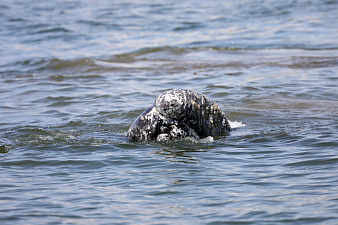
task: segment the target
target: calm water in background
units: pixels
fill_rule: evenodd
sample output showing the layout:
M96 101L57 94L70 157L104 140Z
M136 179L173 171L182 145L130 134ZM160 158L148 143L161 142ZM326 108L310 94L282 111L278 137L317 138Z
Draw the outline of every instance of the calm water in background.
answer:
M280 1L276 0L256 1L131 1L45 1L41 0L29 1L1 0L0 8L0 224L338 224L338 24L338 1ZM204 140L184 140L165 143L138 144L127 142L126 132L134 119L151 104L159 93L172 88L188 88L203 93L218 103L236 128L227 137L208 138Z

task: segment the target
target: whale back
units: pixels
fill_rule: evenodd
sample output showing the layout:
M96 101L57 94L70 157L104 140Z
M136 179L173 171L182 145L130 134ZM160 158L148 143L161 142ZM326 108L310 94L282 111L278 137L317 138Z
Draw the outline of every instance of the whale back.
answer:
M219 136L224 134L230 131L230 127L229 123L221 109L219 105L215 102L207 98L205 95L197 93L191 90L179 89L163 92L155 101L155 106L158 111L163 115L182 122L193 129L200 138L203 138L209 136Z
M167 91L157 97L154 104L142 113L134 122L129 129L127 135L130 141L147 142L157 140L169 140L181 137L192 136L198 138L204 138L210 136L220 136L225 134L230 131L230 125L219 105L202 94L197 93L191 90L179 89Z

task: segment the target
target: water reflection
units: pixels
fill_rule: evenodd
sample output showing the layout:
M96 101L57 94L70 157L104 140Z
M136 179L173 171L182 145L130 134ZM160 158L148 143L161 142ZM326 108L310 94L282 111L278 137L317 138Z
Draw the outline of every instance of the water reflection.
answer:
M174 141L171 141L158 144L160 145L160 149L152 152L154 153L165 157L163 158L169 161L169 162L173 162L192 163L194 164L199 162L201 160L195 157L194 158L194 153L206 152L207 150L211 148L210 146L203 144L196 144L196 142L192 142L191 140L178 140Z

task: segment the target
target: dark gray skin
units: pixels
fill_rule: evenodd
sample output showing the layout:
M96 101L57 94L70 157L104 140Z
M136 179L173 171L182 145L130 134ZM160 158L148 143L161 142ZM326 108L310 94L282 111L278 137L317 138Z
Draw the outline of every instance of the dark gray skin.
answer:
M231 130L229 123L221 109L217 103L209 99L204 95L190 90L178 89L174 90L166 91L157 97L154 104L141 114L134 122L128 130L127 136L130 141L142 142L163 141L191 136L197 138L204 138L210 136L223 136Z

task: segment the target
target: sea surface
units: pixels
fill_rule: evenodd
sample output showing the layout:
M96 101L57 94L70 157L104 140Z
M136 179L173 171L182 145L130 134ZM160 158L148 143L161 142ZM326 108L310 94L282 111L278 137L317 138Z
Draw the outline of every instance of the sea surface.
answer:
M8 225L47 224L174 224L197 225L239 224L243 225L314 224L337 225L338 219L338 0L234 0L230 1L174 0L97 0L30 0L1 0L0 7L0 224ZM135 143L127 141L126 134L131 123L163 92L175 88L192 89L219 103L234 129L227 136L206 138L200 140L189 138L169 142Z

